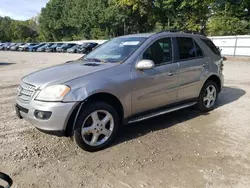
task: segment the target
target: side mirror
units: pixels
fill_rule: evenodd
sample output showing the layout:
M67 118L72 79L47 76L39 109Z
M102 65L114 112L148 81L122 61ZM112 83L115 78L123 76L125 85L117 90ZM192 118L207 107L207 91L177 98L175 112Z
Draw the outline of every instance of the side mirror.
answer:
M136 65L136 69L140 70L144 70L153 69L155 66L154 62L151 60L143 60L139 61Z

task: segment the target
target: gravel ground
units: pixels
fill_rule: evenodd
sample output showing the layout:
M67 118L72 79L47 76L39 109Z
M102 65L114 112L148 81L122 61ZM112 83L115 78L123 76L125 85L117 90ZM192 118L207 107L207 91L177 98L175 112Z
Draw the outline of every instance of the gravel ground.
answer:
M10 52L0 52L0 149L0 170L13 176L15 188L26 187L42 188L49 187L61 187L112 188L132 188L143 187L147 188L185 187L226 188L230 187L239 188L250 188L250 104L250 61L226 61L224 73L225 77L225 86L219 97L216 109L206 114L202 114L192 109L186 109L146 121L126 126L122 133L111 147L99 152L89 153L81 150L68 138L59 138L41 133L28 123L23 120L19 120L15 115L14 108L16 90L19 84L21 77L36 70L80 57L78 54L57 54Z

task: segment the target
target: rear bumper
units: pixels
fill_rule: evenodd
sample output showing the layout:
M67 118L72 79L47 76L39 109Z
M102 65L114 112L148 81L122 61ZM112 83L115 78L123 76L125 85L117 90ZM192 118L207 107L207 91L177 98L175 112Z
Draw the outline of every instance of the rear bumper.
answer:
M220 90L221 92L224 86L224 76L222 74L220 77L221 82L221 86Z
M71 103L51 102L44 102L32 100L29 104L19 103L21 102L17 101L17 107L21 117L27 121L35 126L35 127L43 132L59 136L63 136L65 132L66 128L69 118L74 110L78 103L76 102ZM44 112L50 112L51 116L47 119L40 119L36 117L35 113L39 111Z

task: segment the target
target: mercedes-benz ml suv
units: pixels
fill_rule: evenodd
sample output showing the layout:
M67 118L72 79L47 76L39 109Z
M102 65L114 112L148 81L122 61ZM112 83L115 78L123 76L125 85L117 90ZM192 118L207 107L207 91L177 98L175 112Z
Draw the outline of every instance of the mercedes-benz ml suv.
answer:
M127 35L112 39L97 48L79 60L51 67L35 72L24 77L18 90L16 105L16 112L18 116L33 124L37 128L44 132L61 136L68 136L73 137L76 143L83 149L89 151L94 151L102 149L108 146L117 134L119 128L125 124L137 122L195 105L202 113L214 109L218 94L223 86L223 60L218 50L211 40L201 35L172 32L160 32L158 33Z

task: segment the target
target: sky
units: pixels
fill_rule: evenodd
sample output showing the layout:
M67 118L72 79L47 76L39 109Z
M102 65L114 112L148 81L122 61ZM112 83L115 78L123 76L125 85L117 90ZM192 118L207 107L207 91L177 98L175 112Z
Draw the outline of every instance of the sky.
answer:
M12 18L12 19L21 20L26 20L31 18L35 16L39 13L40 13L42 7L45 7L46 3L50 0L0 0L0 16L8 16Z

